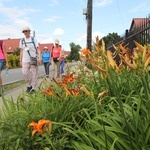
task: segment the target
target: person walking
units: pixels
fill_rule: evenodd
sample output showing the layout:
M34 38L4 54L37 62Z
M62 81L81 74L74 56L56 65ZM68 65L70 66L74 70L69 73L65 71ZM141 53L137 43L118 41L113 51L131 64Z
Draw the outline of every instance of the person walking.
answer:
M27 26L22 29L22 33L24 34L24 38L21 39L19 44L20 52L20 66L22 67L22 71L24 76L24 78L28 85L26 91L26 92L31 93L31 94L35 92L35 89L37 85L38 73L38 66L41 62L41 54L36 38L31 36L30 33L31 29ZM37 62L34 64L32 64L31 57L34 58L34 62Z
M64 75L65 71L64 72L65 62L65 53L63 49L61 53L60 64L60 71L61 75Z
M1 97L3 93L2 84L2 80L1 73L3 69L5 62L6 64L6 68L9 68L8 57L5 45L4 41L0 40L0 95Z
M41 55L42 57L42 61L44 65L46 76L48 79L49 77L50 68L49 70L51 63L51 52L47 49L49 48L45 46L43 49L43 51Z
M57 38L55 41L55 44L52 51L52 61L53 59L52 63L53 61L52 67L53 65L52 73L52 77L57 79L58 78L60 77L60 64L61 52L62 50L60 44L59 46L59 41Z

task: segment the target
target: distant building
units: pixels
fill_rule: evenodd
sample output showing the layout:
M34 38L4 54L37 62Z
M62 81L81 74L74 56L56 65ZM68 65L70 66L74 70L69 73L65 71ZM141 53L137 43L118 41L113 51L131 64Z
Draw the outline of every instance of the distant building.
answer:
M2 39L5 43L7 53L12 53L18 49L19 47L20 38L15 39L11 39L10 38L6 39ZM41 44L39 42L39 47L42 53L44 47L47 46L50 51L52 51L53 43L47 43L43 44L45 43Z
M7 38L9 39L3 39L3 40L5 43L7 53L12 53L19 48L19 43L20 39L19 38L17 39L13 39Z
M53 45L54 47L53 43L41 43L43 44L39 44L39 47L42 53L45 46L48 47L49 52L50 51L52 51Z
M69 54L70 56L70 51L64 51L64 55L67 57Z
M134 31L134 30L139 28L139 29L147 27L150 25L150 18L133 18L131 23L129 31L132 32L130 31Z
M12 53L18 49L19 47L20 38L15 39L11 39L9 38L7 39L2 39L5 43L7 53L9 54ZM54 47L53 43L44 43L40 44L39 42L39 47L42 53L45 46L48 47L49 51L52 51L53 45ZM70 53L70 51L64 51L64 52L67 57Z

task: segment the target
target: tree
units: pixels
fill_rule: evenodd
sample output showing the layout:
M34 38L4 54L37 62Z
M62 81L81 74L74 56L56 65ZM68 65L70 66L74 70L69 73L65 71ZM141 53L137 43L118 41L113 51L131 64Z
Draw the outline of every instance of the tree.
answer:
M114 44L121 38L118 34L113 32L114 33L109 33L108 35L103 37L100 41L100 44L102 39L103 39L107 48L109 46L113 44Z
M19 56L20 54L20 48L18 48L12 53L15 55Z
M71 51L70 54L67 58L67 60L72 61L73 60L78 61L79 59L79 52L81 48L81 46L79 45L75 45L73 42L71 43L70 44Z

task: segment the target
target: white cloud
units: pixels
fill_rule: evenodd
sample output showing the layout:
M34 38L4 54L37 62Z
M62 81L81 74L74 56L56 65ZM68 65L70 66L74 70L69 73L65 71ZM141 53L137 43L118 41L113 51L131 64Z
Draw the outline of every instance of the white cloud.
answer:
M129 10L130 13L134 13L144 11L149 11L150 9L148 6L147 8L147 4L142 2L142 3L133 8Z
M93 32L92 35L92 40L96 41L95 40L98 35L99 39L100 39L105 36L105 34L100 32L101 31L95 31L97 32Z
M0 25L1 30L0 31L0 35L1 39L14 38L19 38L22 34L20 29L19 31L17 27L16 29L16 25Z
M33 9L27 8L29 9L25 8L27 9L20 9L16 7L17 8L8 8L1 6L0 7L0 13L2 13L6 16L12 18L16 18L24 16L28 13L35 12L39 11L40 10Z
M95 40L95 39L98 35L100 39L101 38L106 35L102 33L99 31L95 31L97 32L93 32L92 35L92 40L96 41ZM77 39L78 42L85 41L87 37L86 33L83 34L78 38Z
M83 33L80 37L76 39L77 43L82 47L85 47L87 41L87 37L86 33ZM90 42L95 42L97 35L99 38L100 39L104 36L106 35L102 33L99 31L95 31L97 32L93 32L92 35L92 41Z
M108 5L114 1L112 0L96 0L94 4L95 7L103 7Z
M54 22L58 19L62 17L57 16L53 16L50 18L44 19L44 21L49 22Z
M45 39L40 42L41 43L53 43L54 39L53 41L53 38L47 38L49 39Z
M50 2L50 6L54 6L58 5L58 0L51 0Z
M1 18L0 31L0 37L4 39L9 38L18 38L22 36L22 32L21 31L23 26L30 26L30 27L32 31L32 27L30 23L29 24L30 18L26 17L27 14L33 12L40 11L35 9L29 9L31 8L27 9L28 8L24 9L21 9L16 7L12 8L10 8L4 7L1 3L0 5L0 14L2 14L3 18Z
M60 28L58 28L54 30L53 35L63 35L64 34L64 30Z
M78 38L77 39L78 42L85 41L86 39L86 33L83 34Z

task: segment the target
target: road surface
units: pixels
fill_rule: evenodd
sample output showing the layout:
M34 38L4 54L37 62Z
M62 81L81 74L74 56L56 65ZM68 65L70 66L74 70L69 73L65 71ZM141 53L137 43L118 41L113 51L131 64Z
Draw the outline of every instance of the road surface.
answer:
M17 81L25 79L23 77L23 76L21 68L16 68L14 69L9 69L8 72L8 76L6 75L6 71L4 70L3 69L2 74L1 77L2 75L3 85L11 83ZM39 69L38 74L40 75L45 73L43 64L42 66L39 66Z

